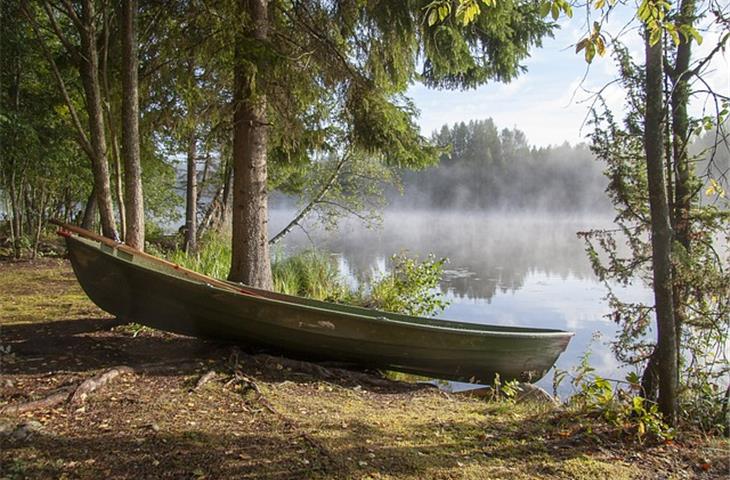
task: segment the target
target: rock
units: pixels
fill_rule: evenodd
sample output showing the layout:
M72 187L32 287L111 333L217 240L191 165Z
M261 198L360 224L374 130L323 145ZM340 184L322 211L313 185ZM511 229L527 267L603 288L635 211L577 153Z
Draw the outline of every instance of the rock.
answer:
M557 400L543 389L533 384L527 383L518 383L519 392L515 397L515 401L521 403L531 402L540 403L557 403Z
M31 437L35 434L41 432L44 426L39 422L34 420L28 420L17 425L10 435L11 438L19 441L27 439Z

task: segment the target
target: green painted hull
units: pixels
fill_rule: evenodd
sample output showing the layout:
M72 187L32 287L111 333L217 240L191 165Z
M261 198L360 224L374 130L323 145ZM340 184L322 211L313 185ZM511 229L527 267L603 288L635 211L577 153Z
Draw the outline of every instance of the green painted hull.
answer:
M244 287L250 294L241 293L200 281L194 280L169 264L141 254L136 254L73 235L67 235L66 239L71 263L81 286L94 303L115 316L162 330L193 336L269 347L301 357L313 359L331 359L450 380L490 383L497 372L503 380L535 381L545 374L568 345L573 333L553 330L494 326L414 317L306 299Z

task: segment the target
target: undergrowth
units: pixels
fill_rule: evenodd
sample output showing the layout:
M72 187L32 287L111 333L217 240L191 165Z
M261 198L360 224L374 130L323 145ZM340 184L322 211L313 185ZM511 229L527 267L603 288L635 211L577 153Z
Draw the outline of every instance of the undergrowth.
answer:
M382 275L363 278L358 288L350 288L342 277L331 256L317 250L306 250L293 255L285 255L280 251L273 253L272 270L274 291L321 300L350 304L410 315L428 316L437 314L446 307L447 303L438 287L446 260L430 255L422 261L403 252L390 257L390 270ZM165 252L151 248L152 252L189 269L217 278L226 279L230 265L231 257L230 239L223 234L211 233L202 238L196 253L188 254L179 249Z

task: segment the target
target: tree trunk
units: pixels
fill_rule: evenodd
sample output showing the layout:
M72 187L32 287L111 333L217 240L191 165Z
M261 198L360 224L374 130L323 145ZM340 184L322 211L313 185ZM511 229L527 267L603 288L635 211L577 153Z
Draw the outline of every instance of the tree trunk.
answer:
M42 188L40 194L40 204L37 215L36 222L34 241L32 251L32 257L34 260L37 256L39 250L40 242L43 230L43 226L45 223L45 213L47 206L48 200L50 200L50 194L46 194L45 188Z
M203 193L206 188L206 185L208 181L212 159L212 157L208 151L208 154L205 158L203 169L201 175L200 182L198 183L197 196L196 202L200 203L202 199L201 198Z
M12 215L11 222L11 228L14 254L14 258L19 259L21 254L22 219L19 205L18 204L18 194L16 186L16 175L14 164L11 168L10 191L10 199Z
M228 227L232 217L233 205L233 196L232 192L233 188L233 170L232 165L228 165L225 174L225 181L222 194L222 208L218 226L216 227L219 231Z
M97 195L94 187L86 203L83 214L81 222L81 227L87 230L91 230L97 213L97 202L96 204Z
M256 70L243 58L246 53L246 39L253 39L258 42L266 41L268 34L268 0L239 0L242 12L247 21L237 41L236 52L234 106L233 172L232 261L228 279L264 289L272 289L272 277L269 253L267 225L268 221L267 202L267 142L268 138L267 115L267 100L264 92L256 88Z
M127 230L126 217L126 212L123 189L123 175L118 145L116 136L112 128L110 128L110 133L112 145L112 162L114 181L114 192L120 217L120 234L123 239L126 235ZM111 115L108 116L110 123L111 121Z
M677 242L689 253L691 248L691 224L689 214L692 203L692 184L694 180L694 173L690 161L688 149L689 131L689 120L687 110L689 98L689 70L691 55L691 36L689 40L683 38L677 49L675 64L671 77L673 85L671 99L672 121L672 145L673 163L675 167L674 210L674 231ZM682 327L686 320L685 306L688 289L675 278L673 295L675 319L677 333L678 351L680 347ZM679 25L693 26L695 11L695 0L683 0L680 6Z
M88 115L88 120L92 153L91 157L97 205L100 215L103 235L109 238L118 240L112 202L108 163L101 94L100 92L98 52L96 42L95 14L93 2L89 0L83 2L82 9L82 20L84 24L79 30L81 41L81 53L82 59L79 66Z
M678 356L673 307L672 274L671 256L672 236L664 173L663 96L662 80L663 76L663 44L661 39L654 45L650 44L649 35L646 31L645 47L646 51L646 105L644 135L651 220L651 232L653 275L653 284L657 325L657 338L656 357L658 369L659 385L658 404L666 422L671 425L675 425L677 410L678 364Z
M128 0L121 3L122 47L122 147L125 169L125 203L127 231L125 241L130 246L140 250L144 250L144 238L145 232L143 194L141 174L139 126L138 62L137 17L138 4L137 0Z
M111 25L111 16L109 10L109 5L105 4L103 15L103 48L100 61L100 69L102 85L103 89L102 94L104 98L103 104L106 117L106 123L111 143L111 159L113 179L114 196L119 214L119 233L122 239L126 234L126 217L123 190L123 185L120 150L118 139L117 131L114 124L114 117L111 105L111 91L109 87L108 71L109 44Z
M187 158L187 182L186 191L185 252L189 254L196 250L197 227L197 170L196 166L197 152L197 141L194 133L192 133L188 141Z

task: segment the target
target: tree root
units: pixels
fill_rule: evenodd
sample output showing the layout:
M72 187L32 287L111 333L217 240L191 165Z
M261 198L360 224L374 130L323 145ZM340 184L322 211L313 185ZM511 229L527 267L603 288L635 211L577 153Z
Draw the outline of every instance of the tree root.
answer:
M237 383L242 384L256 393L256 401L260 404L280 421L286 428L296 432L297 436L303 439L324 456L331 465L338 466L339 462L326 446L311 436L295 421L277 410L270 402L263 393L255 381L242 373L238 361L241 352L235 350L231 357L235 359L232 365L233 373L232 378L225 383L225 387Z
M422 388L422 384L414 385L378 377L371 374L337 367L328 368L316 363L282 357L277 357L265 354L258 354L249 357L258 362L262 362L268 364L276 364L326 380L341 379L361 385L382 388L401 388L405 386L410 387ZM238 352L239 357L242 354Z
M82 382L70 397L69 402L72 405L76 405L81 404L85 401L89 394L110 382L120 375L135 373L132 368L125 366L118 366L120 367L115 367Z
M71 394L75 389L75 385L70 385L57 390L50 394L40 399L34 400L13 405L8 405L0 409L0 414L15 415L47 408L51 408L66 402Z
M101 373L78 384L69 385L56 390L42 398L14 405L8 405L0 409L0 414L20 414L37 410L55 407L67 402L71 406L82 404L91 393L110 382L120 375L127 373L134 373L134 370L129 367L123 366L119 366Z
M210 370L199 378L196 383L194 387L190 389L190 392L195 392L201 389L205 385L211 381L215 378L217 374L214 370Z

